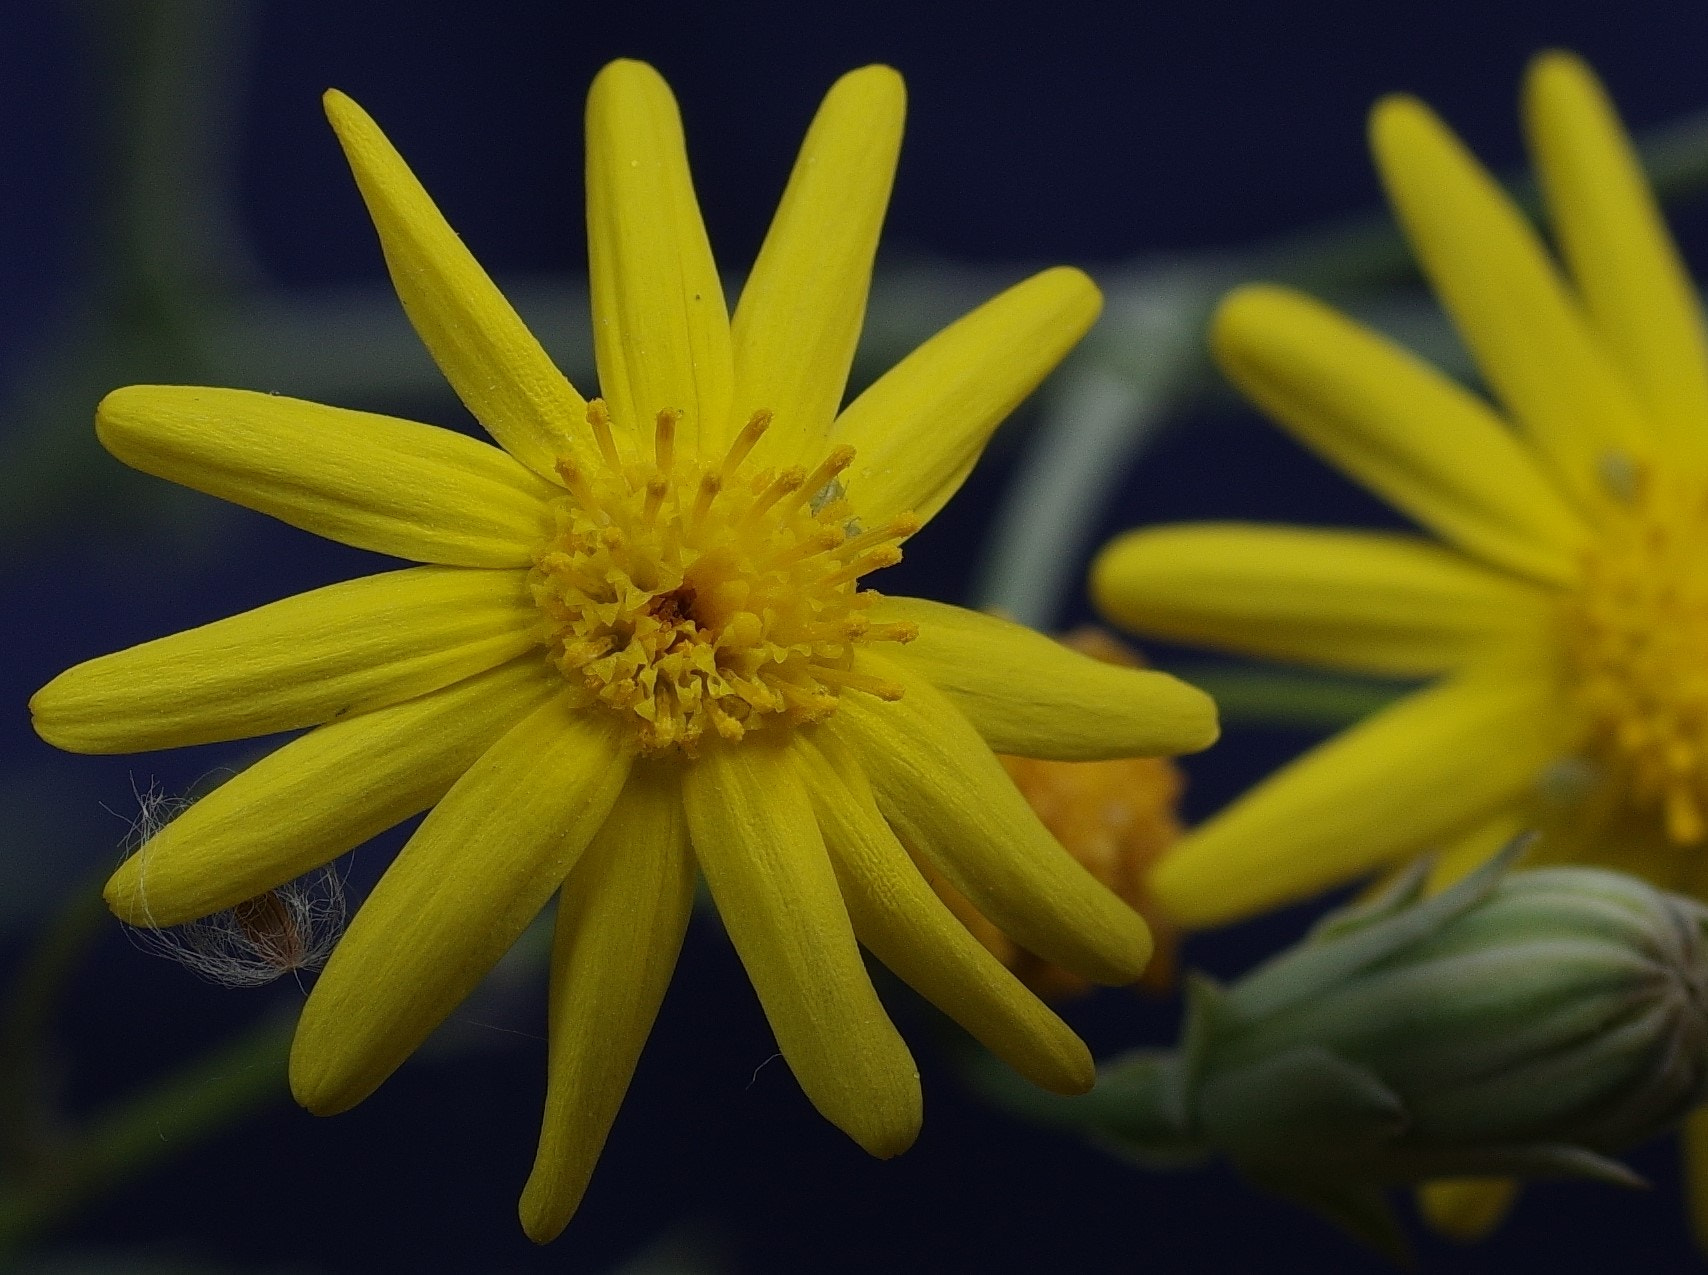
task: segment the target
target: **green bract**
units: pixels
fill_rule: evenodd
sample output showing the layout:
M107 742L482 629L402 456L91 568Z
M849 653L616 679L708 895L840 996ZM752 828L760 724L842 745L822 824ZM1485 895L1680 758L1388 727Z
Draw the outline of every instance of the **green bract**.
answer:
M1189 982L1187 1020L1178 1050L1140 1052L1104 1068L1096 1094L1071 1105L1114 1148L1148 1163L1181 1163L1222 1153L1254 1181L1320 1210L1379 1248L1403 1253L1404 1242L1380 1188L1386 1185L1463 1176L1590 1177L1631 1186L1636 1175L1609 1157L1675 1125L1703 1096L1708 1068L1708 908L1626 876L1598 869L1556 868L1506 874L1516 847L1443 894L1424 899L1422 864L1377 899L1327 917L1306 940L1226 989L1199 975Z

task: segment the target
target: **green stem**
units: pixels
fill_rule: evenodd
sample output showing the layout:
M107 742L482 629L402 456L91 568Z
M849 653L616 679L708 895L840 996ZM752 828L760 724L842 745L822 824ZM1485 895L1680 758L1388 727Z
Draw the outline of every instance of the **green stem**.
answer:
M1406 241L1390 217L1386 213L1361 215L1325 228L1312 230L1260 249L1251 257L1252 276L1280 280L1314 292L1338 293L1364 291L1416 277L1416 267ZM1657 199L1667 204L1700 195L1708 185L1708 112L1699 112L1645 134L1636 144L1639 158ZM1536 178L1527 172L1507 176L1502 183L1522 209L1535 218L1544 210Z
M1224 724L1334 731L1350 725L1396 701L1411 688L1405 684L1299 671L1262 669L1210 664L1171 667L1168 671L1211 695L1217 701Z
M77 881L30 951L9 989L0 1012L0 1170L10 1176L28 1173L47 1156L50 1118L47 1111L44 1056L47 1034L61 993L107 916L100 889L107 873L104 868Z
M42 1171L0 1193L0 1264L17 1253L22 1246L77 1211L85 1202L146 1171L159 1162L188 1150L195 1142L221 1132L262 1105L286 1093L287 1059L295 1015L270 1015L241 1035L139 1094L120 1101L78 1133Z
M236 118L249 5L239 0L101 0L91 8L92 35L113 92L106 111L110 157L106 229L113 266L127 288L140 292L139 301L192 322L191 294L228 287L247 271L248 254L229 213L230 132Z

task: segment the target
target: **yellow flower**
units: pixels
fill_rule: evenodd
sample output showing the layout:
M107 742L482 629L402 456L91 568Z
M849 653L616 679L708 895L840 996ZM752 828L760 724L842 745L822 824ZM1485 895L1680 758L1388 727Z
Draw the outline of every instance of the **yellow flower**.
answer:
M1461 387L1397 346L1305 296L1274 286L1247 286L1227 298L1214 321L1213 346L1231 379L1302 441L1374 489L1436 537L1226 524L1170 527L1126 535L1107 548L1094 568L1094 589L1106 614L1129 628L1261 656L1435 681L1298 759L1186 836L1151 881L1162 908L1188 926L1223 924L1425 852L1440 852L1437 881L1463 874L1526 825L1543 830L1532 861L1590 862L1634 872L1666 888L1708 897L1708 360L1699 305L1612 107L1592 73L1573 55L1543 54L1527 75L1524 118L1564 271L1488 174L1424 104L1401 96L1378 103L1370 127L1377 164L1406 235L1476 364L1489 398ZM1499 1214L1486 1190L1452 1186L1430 1202L1451 1229L1473 1232Z
M917 1070L868 983L856 939L1030 1079L1066 1093L1091 1085L1086 1048L953 920L907 857L918 852L1030 948L1101 983L1136 978L1151 949L1143 921L1054 845L991 752L1087 758L1201 748L1214 737L1213 708L1203 695L1158 673L1110 669L1017 626L941 604L858 589L965 479L989 434L1093 322L1099 294L1078 271L1048 270L999 296L927 342L839 413L899 144L905 98L894 71L866 67L836 84L816 117L733 318L702 228L673 96L649 66L617 61L596 77L587 106L590 285L602 400L585 401L553 366L366 114L336 92L325 103L375 224L402 305L446 377L503 450L443 429L240 390L139 386L109 395L96 417L101 441L123 461L344 542L429 564L329 586L80 665L56 678L31 701L38 732L61 748L98 753L174 747L312 727L190 808L113 875L107 899L128 922L168 926L253 898L422 810L432 810L355 918L306 1003L290 1060L293 1092L313 1112L341 1112L369 1095L467 994L561 885L551 991L548 1095L538 1156L520 1208L529 1235L549 1240L573 1214L662 997L702 871L790 1065L816 1107L876 1156L905 1150L921 1120Z

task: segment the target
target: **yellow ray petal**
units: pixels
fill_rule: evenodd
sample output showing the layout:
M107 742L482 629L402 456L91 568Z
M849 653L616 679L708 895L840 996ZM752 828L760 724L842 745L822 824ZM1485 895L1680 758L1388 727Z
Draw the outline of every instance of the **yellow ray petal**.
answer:
M596 466L599 454L583 428L586 403L562 375L450 226L373 120L345 95L329 90L323 102L375 226L399 300L431 355L468 409L507 451L537 473L554 481L554 460L568 454Z
M927 679L949 698L995 752L1061 760L1085 760L1193 752L1209 746L1217 737L1216 707L1208 695L1172 677L1152 670L1125 668L1091 659L1025 627L988 615L919 598L885 597L870 610L874 622L917 624L919 637L887 654Z
M1124 534L1105 548L1093 565L1091 589L1098 608L1119 626L1173 640L1209 645L1255 655L1385 675L1424 675L1458 667L1493 650L1545 634L1554 616L1551 591L1512 578L1414 536L1227 523L1171 525Z
M1445 681L1393 705L1294 761L1187 835L1154 869L1151 882L1155 899L1164 912L1190 928L1222 924L1302 898L1453 837L1526 797L1546 766L1564 753L1566 725L1558 715L1555 685L1539 671L1516 668Z
M1686 1194L1692 1233L1699 1252L1708 1255L1708 1107L1700 1107L1687 1117L1682 1129L1682 1149L1684 1161Z
M769 231L737 305L733 323L738 414L763 408L773 410L772 424L756 455L813 464L839 407L864 316L874 254L891 189L902 133L906 95L900 75L886 66L869 66L844 75L828 93L810 128Z
M310 994L297 1028L290 1061L291 1086L298 1101L318 1115L346 1110L370 1094L472 990L561 884L617 799L629 769L609 716L578 713L559 696L513 727L477 761L436 805L363 904Z
M1558 239L1599 339L1616 360L1642 402L1668 456L1682 452L1700 460L1708 446L1708 355L1703 346L1703 312L1616 112L1593 72L1575 55L1557 51L1540 55L1530 68L1525 91L1526 124Z
M862 653L855 667L904 687L903 698L890 704L860 694L845 694L825 729L845 745L867 773L884 816L904 842L927 858L993 923L1022 947L1093 982L1116 985L1135 981L1149 959L1152 939L1142 919L1076 861L1048 833L973 727L948 698L908 667Z
M650 438L658 411L682 412L677 434L688 450L719 454L729 438L733 371L728 311L691 182L678 108L668 86L651 66L621 59L604 67L590 88L586 118L586 177L590 283L600 388L618 422Z
M492 743L561 686L542 660L525 657L432 693L321 727L279 748L197 801L147 842L115 872L105 888L107 901L119 918L136 925L173 926L258 896L331 860L436 802Z
M131 752L242 738L320 724L421 695L504 662L532 647L539 614L525 586L526 573L428 566L341 582L79 664L50 680L30 701L35 727L44 740L69 751L95 753Z
M1044 271L1002 293L932 337L860 395L834 423L832 436L855 447L857 456L844 481L863 519L873 525L909 510L928 520L948 501L973 466L991 433L1036 387L1088 330L1100 310L1101 298L1096 286L1080 271L1063 267Z
M1584 524L1528 450L1484 402L1402 348L1302 294L1263 284L1237 289L1219 306L1211 336L1219 364L1247 395L1313 449L1450 542L1492 564L1550 583L1568 583L1578 570L1574 550L1586 535Z
M1593 337L1574 299L1570 297L1535 233L1491 177L1425 104L1409 97L1389 97L1377 105L1371 120L1371 142L1390 198L1416 254L1487 381L1555 471L1556 479L1586 508L1602 499L1598 476L1608 452L1642 455L1645 427L1630 390Z
M1417 1192L1420 1212L1433 1230L1456 1241L1472 1242L1487 1238L1508 1214L1517 1197L1519 1184L1511 1179L1487 1178L1443 1179L1424 1183Z
M969 932L929 887L880 814L860 764L834 738L820 734L824 752L802 739L796 750L857 937L881 961L1027 1079L1053 1092L1076 1095L1090 1089L1095 1079L1094 1061L1084 1043Z
M644 763L634 768L615 807L564 885L559 902L552 966L547 1095L537 1155L519 1205L524 1231L538 1244L557 1237L577 1209L668 985L691 913L696 873L681 805L679 776L673 765Z
M524 567L552 526L546 502L562 494L498 449L448 430L251 391L173 386L133 386L110 393L97 408L96 432L109 451L134 468L258 510L341 543L420 561L470 567Z
M917 1134L922 1114L917 1068L871 987L808 796L786 753L757 742L736 747L713 746L685 769L683 795L695 853L728 932L758 994L783 1055L816 1109L873 1155L886 1158L908 1149Z

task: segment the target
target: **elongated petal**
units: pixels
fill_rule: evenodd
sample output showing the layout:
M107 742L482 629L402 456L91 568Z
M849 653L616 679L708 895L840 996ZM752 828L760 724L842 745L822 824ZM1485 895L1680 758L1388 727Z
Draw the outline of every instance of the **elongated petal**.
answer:
M136 925L172 926L252 899L331 860L438 801L490 745L560 687L543 661L525 657L435 692L321 727L279 748L197 801L147 842L115 872L105 888L107 901L119 918Z
M1235 291L1222 303L1213 322L1212 341L1220 365L1247 395L1309 446L1453 544L1491 564L1549 583L1566 583L1576 574L1575 548L1587 535L1583 522L1529 450L1485 403L1400 347L1298 292L1255 284Z
M599 456L584 428L586 403L563 376L449 225L373 120L345 95L329 90L324 105L374 223L399 300L430 353L467 408L508 452L542 477L554 480L556 458L573 455L592 466Z
M525 587L525 573L429 566L355 579L294 596L244 613L78 664L50 681L30 701L36 730L46 741L70 751L93 753L131 752L243 738L324 723L421 695L504 662L533 646L538 614Z
M867 773L884 816L907 846L924 855L994 924L1027 950L1095 982L1116 985L1136 980L1150 957L1152 939L1142 919L1076 861L1048 833L973 727L950 700L910 668L863 654L855 666L903 686L903 698L890 704L857 694L845 694L825 729L847 747Z
M545 483L500 450L448 430L251 391L169 386L135 386L109 393L96 412L97 435L111 453L137 469L258 510L315 533L354 546L425 562L471 567L524 567L552 526L546 503L562 491Z
M564 885L559 904L552 964L547 1095L537 1155L519 1205L524 1230L534 1242L545 1243L561 1232L577 1208L666 991L692 910L696 872L681 804L679 775L673 766L642 763L633 770L615 807Z
M902 77L886 66L869 66L844 75L825 98L806 137L781 202L737 306L733 322L737 411L773 410L772 426L760 446L783 463L813 464L840 405L865 312L873 260L897 162L906 105Z
M1543 630L1550 621L1551 592L1493 571L1417 537L1230 523L1170 525L1126 534L1108 545L1093 565L1091 591L1100 610L1119 626L1172 640L1205 644L1248 654L1378 674L1405 676L1437 673Z
M1526 80L1526 124L1558 240L1601 344L1612 354L1642 402L1668 456L1683 453L1700 459L1708 448L1708 353L1704 347L1704 321L1698 299L1611 102L1591 70L1575 55L1556 51L1537 57Z
M1193 752L1209 746L1218 735L1215 704L1207 695L1173 677L1150 670L1124 668L1094 660L1022 626L988 615L922 599L885 597L871 609L874 621L917 624L918 638L884 654L921 674L949 698L995 752L1060 760L1085 760Z
M618 422L650 439L656 414L664 409L684 413L676 429L685 446L716 454L729 438L733 371L728 312L692 185L677 106L668 86L651 66L622 59L605 66L590 88L586 120L586 178L591 294L599 385Z
M871 1154L887 1158L908 1149L917 1134L922 1114L917 1068L871 987L807 793L786 754L759 743L709 748L685 770L683 793L694 850L726 928L760 999L783 1054L813 1105Z
M857 936L881 961L1027 1079L1053 1092L1076 1095L1092 1088L1096 1071L1087 1046L969 932L929 887L882 817L858 761L827 735L823 752L802 740L797 752Z
M958 489L996 427L1027 397L1088 330L1100 310L1101 298L1096 286L1080 271L1063 267L1044 271L1000 294L931 338L862 393L834 423L833 437L857 449L845 483L863 519L874 525L909 510L928 521Z
M1598 474L1608 452L1643 455L1646 429L1629 389L1592 336L1582 314L1566 290L1535 233L1492 178L1427 107L1413 98L1391 97L1378 104L1371 121L1372 144L1385 185L1416 254L1488 382L1552 467L1567 491L1588 508L1600 502Z
M1184 838L1155 868L1150 882L1159 907L1192 928L1220 924L1291 902L1456 836L1526 796L1546 766L1564 752L1552 682L1538 671L1516 670L1451 680L1410 696L1289 764Z
M300 1019L291 1054L291 1085L297 1101L318 1115L346 1110L368 1096L473 989L563 882L617 800L630 766L605 716L577 713L559 696L513 727L476 762L437 804L363 904L309 996Z

